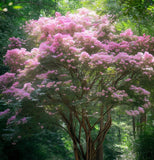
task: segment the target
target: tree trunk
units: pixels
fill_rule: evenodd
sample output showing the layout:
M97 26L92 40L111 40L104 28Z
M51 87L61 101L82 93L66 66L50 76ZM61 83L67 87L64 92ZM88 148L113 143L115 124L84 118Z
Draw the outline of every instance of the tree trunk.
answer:
M111 107L107 106L107 112L106 110L107 116L106 122L104 125L104 107L101 108L100 114L101 118L100 123L100 131L99 135L100 133L98 140L98 144L96 150L96 160L103 160L103 143L106 135L111 125L111 117L110 108Z
M133 131L133 136L135 140L136 135L136 131L135 126L136 128L135 121L135 117L133 115L132 119L132 123Z
M83 111L79 116L76 111L71 111L70 109L69 115L67 114L66 116L64 112L60 112L61 115L66 125L67 129L68 132L71 138L73 143L73 147L75 160L103 160L103 143L106 135L111 125L111 118L110 109L111 108L107 107L106 112L103 112L103 108L104 109L102 106L100 113L100 117L92 126L85 111L83 109ZM100 126L98 134L96 138L94 139L91 134L96 124L98 124L99 122ZM86 145L85 143L82 143L81 138L81 127L85 137L86 141ZM79 129L76 128L75 121L78 121L79 125ZM104 115L106 115L106 117L104 120ZM85 144L86 146L86 148L85 149ZM105 124L104 122L105 119Z
M103 140L104 142L103 137L103 132L100 136L100 138L98 140L98 144L101 144L96 153L96 160L103 160ZM100 123L100 133L102 131L104 127L103 123L104 119L103 115L104 109L104 107L102 107L100 113L101 118Z
M80 160L80 157L78 149L76 145L74 145L74 152L75 160Z
M103 143L96 153L96 160L103 160Z
M140 120L140 133L142 133L144 131L144 127L146 123L147 120L146 113L142 114L141 113Z

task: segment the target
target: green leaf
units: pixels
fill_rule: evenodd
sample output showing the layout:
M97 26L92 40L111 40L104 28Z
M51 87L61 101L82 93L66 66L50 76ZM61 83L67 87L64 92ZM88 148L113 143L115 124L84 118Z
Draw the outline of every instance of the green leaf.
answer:
M97 125L95 125L95 129L98 130L99 130L99 126Z
M13 6L13 8L18 10L23 8L23 6L17 5L15 6Z

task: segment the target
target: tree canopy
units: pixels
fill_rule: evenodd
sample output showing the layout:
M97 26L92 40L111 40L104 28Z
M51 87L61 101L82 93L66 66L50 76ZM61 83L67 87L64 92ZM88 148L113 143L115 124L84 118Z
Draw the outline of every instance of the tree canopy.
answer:
M16 107L15 112L7 121L8 126L14 123L19 124L27 122L28 117L24 117L20 119L16 118L21 113L23 101L27 100L35 103L36 107L43 107L46 114L59 117L61 122L61 127L67 131L73 142L75 159L78 160L82 159L89 160L103 160L102 145L106 134L111 125L111 112L115 107L119 107L129 115L134 116L144 113L146 109L150 106L150 92L144 89L140 82L142 81L143 77L147 76L148 80L153 76L153 72L154 59L153 55L154 50L153 48L154 38L146 35L141 36L137 36L129 29L119 34L117 33L108 16L99 16L96 13L85 8L81 8L77 13L67 13L64 17L58 12L55 13L55 17L42 17L37 20L30 20L24 28L35 46L31 51L24 48L19 49L15 48L7 51L4 63L9 66L11 73L6 73L0 77L0 84L3 97L10 106L17 103L19 107ZM10 107L4 111L0 112L1 117L10 114ZM97 129L97 135L93 137L93 132ZM80 138L84 136L84 141Z

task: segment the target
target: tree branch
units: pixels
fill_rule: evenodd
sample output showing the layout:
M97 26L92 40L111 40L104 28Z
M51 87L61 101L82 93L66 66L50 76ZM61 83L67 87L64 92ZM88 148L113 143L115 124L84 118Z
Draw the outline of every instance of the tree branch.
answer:
M113 107L115 105L111 105L111 107L107 109L107 111L103 113L103 116L107 114ZM95 126L101 119L101 117L98 119L97 120L93 125L91 128L91 131Z

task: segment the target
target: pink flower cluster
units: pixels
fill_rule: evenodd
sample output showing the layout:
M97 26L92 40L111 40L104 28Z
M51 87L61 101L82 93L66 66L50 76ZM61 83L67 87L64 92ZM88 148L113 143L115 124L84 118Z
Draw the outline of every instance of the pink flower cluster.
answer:
M4 62L4 64L9 66L11 70L11 72L15 72L15 73L21 70L22 68L23 70L25 66L37 65L38 63L37 59L38 59L39 52L38 48L34 48L29 52L24 48L19 49L15 48L17 49L8 50L5 56L3 57L5 57Z
M142 107L138 107L138 110L134 110L126 111L127 114L131 116L136 116L140 114L140 113L144 113L145 112L143 108Z
M79 60L81 61L85 61L90 59L90 55L86 52L82 52L80 55Z
M6 109L5 111L0 112L0 117L9 113L10 111L10 109Z
M10 73L6 72L6 73L0 76L0 90L4 90L8 88L9 86L9 85L13 84L12 83L15 79L15 73Z
M8 46L10 49L21 48L23 43L23 40L19 38L11 37L10 39L9 37L10 44Z
M128 29L122 33L120 33L120 36L129 37L131 37L133 35L133 31L132 33L131 29Z
M96 19L95 20L95 21L100 20L99 16L94 12L90 12L89 10L86 12L84 11L88 9L83 8L78 10L78 13L74 14L67 13L66 16L61 16L61 14L56 13L56 17L55 18L51 17L52 18L41 17L38 21L34 20L28 21L25 27L26 32L34 37L38 40L50 39L52 36L58 34L56 33L67 34L73 35L76 32L82 32L86 29L93 26L92 20Z
M5 56L5 60L4 61L5 65L8 65L10 68L12 73L13 72L17 72L18 69L23 69L24 67L24 63L26 59L26 56L30 55L28 54L30 53L25 50L27 49L22 48L20 49L16 49L8 50Z
M24 117L16 122L18 123L16 124L24 124L28 122L27 118L25 117Z
M18 87L18 83L14 83L11 87L7 89L2 92L4 94L10 95L14 95L16 98L17 99L22 99L26 97L29 99L30 99L30 93L35 90L33 89L35 88L33 88L31 83L25 83L23 87L24 88L19 89L21 88L16 88Z
M128 94L124 91L126 90L119 90L115 92L110 96L112 97L116 100L117 99L119 101L123 101L124 99L124 97L128 97Z
M144 61L148 61L146 62L148 63L151 64L149 63L154 63L154 59L152 54L149 54L149 52L145 52L143 56Z
M126 31L125 32L120 34L121 35L113 35L112 33L112 41L108 41L109 49L110 51L115 53L117 54L119 52L127 52L129 54L135 54L140 51L141 52L145 52L147 51L153 55L154 54L154 50L152 46L154 45L154 38L149 36L145 36L145 33L143 36L139 36L133 35L132 31L130 29ZM118 40L119 42L116 41Z
M16 119L16 115L14 115L10 117L7 121L7 125L10 124L12 124L10 123Z
M32 86L32 84L30 83L25 83L23 87L23 89L29 93L30 93L35 90Z
M45 73L39 74L41 75L37 75L35 76L39 79L47 79L48 77L49 76L53 74L54 75L58 74L57 71L58 70L53 70L49 71Z
M130 90L132 90L136 93L141 94L139 95L144 95L149 96L150 94L151 93L143 88L134 86L135 85L131 85Z

